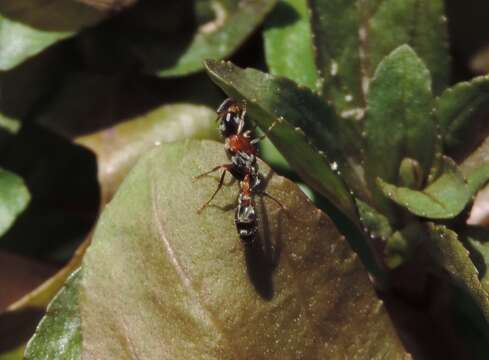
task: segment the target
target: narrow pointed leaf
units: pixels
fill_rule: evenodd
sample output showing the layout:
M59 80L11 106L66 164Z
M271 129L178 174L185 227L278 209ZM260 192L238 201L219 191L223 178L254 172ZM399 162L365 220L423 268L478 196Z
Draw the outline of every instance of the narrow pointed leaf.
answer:
M435 125L432 114L433 101L429 71L409 46L402 46L394 51L382 61L377 70L371 85L368 101L367 119L365 126L367 145L367 154L366 167L368 178L372 181L378 176L388 182L397 183L400 166L403 158L408 157L417 161L420 165L424 174L428 173L434 157L435 135Z
M30 200L30 194L22 178L9 171L0 168L0 235L2 235L12 226L16 219L26 208Z
M316 63L320 76L323 80L324 95L331 100L346 117L361 116L361 109L365 107L369 83L377 66L383 58L396 48L404 44L411 45L427 65L433 75L434 93L438 93L448 84L449 68L449 59L447 41L446 21L444 17L443 0L424 0L420 2L416 0L309 0L309 6L312 13L312 24L313 38L316 51Z
M478 277L478 272L471 260L468 252L459 240L456 233L442 225L437 225L430 222L429 227L432 249L434 255L439 264L444 268L459 285L465 288L478 305L484 316L485 323L489 325L489 297L487 292L483 287Z
M72 36L82 29L95 24L108 15L77 1L54 0L48 3L38 0L5 0L0 3L0 70L9 70L61 40Z
M459 214L465 207L471 198L471 194L464 178L462 174L454 162L450 158L445 158L445 164L444 173L434 182L422 191L418 191L403 187L398 187L388 183L379 178L377 179L377 183L384 195L412 213L419 216L434 219L447 219L452 218Z
M267 19L265 23L264 37L266 61L271 73L275 75L285 76L293 80L299 84L315 90L317 86L317 73L314 61L314 55L311 38L310 20L307 9L306 0L284 0L279 2Z
M489 103L489 76L482 76L472 79L471 81L459 83L443 92L436 102L437 115L443 136L443 141L448 150L455 150L458 148L463 148L467 143L467 137L473 137L478 129L477 122L475 118L476 114L483 110L487 110Z
M376 298L360 262L328 218L313 206L292 182L271 173L266 165L260 162L260 169L268 180L266 190L289 209L285 213L270 199L255 195L260 234L253 245L247 247L240 243L233 220L238 184L228 181L209 207L199 214L195 211L205 202L216 188L219 174L195 181L192 177L228 160L220 143L191 141L164 145L146 155L134 168L102 215L92 243L84 259L80 304L83 336L83 359L134 358L149 359L236 359L284 359L292 355L307 358L403 358L407 356L380 301Z
M81 359L81 342L82 338L80 322L79 301L79 287L81 275L81 271L77 270L68 279L64 287L53 300L48 307L46 314L41 321L38 326L35 333L27 345L24 356L24 360L50 359L71 360L77 360Z
M284 156L291 166L304 180L307 184L327 198L351 219L355 219L355 206L347 189L340 177L331 168L331 164L346 177L348 184L360 188L361 184L347 159L348 151L357 151L358 143L358 135L347 124L336 117L332 109L307 88L299 87L293 82L285 78L277 77L252 69L242 69L230 63L207 61L207 68L212 80L230 96L240 100L246 100L250 116L264 130L276 123L268 135L272 142ZM352 145L349 149L346 144Z

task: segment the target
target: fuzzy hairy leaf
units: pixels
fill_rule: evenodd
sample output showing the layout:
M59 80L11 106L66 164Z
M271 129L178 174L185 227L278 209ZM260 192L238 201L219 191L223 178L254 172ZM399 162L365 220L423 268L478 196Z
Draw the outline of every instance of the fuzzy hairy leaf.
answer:
M471 194L467 185L464 177L453 160L444 157L445 165L443 174L436 180L422 191L418 191L403 187L398 187L388 183L379 178L377 180L377 184L385 196L405 208L412 213L419 216L432 219L447 219L455 217L464 209L471 198Z
M64 287L48 306L46 314L41 321L38 326L35 333L27 345L24 356L24 360L47 359L72 360L77 360L81 359L81 343L82 338L80 322L79 301L79 286L81 275L81 271L77 269L68 279Z
M206 64L211 79L231 97L246 101L250 117L263 129L267 129L274 124L272 130L266 132L272 142L284 156L291 166L304 180L307 184L327 198L351 219L356 219L355 205L346 187L336 171L340 171L350 185L362 187L347 156L358 149L358 134L345 122L338 119L331 108L307 88L301 87L286 78L272 76L254 69L242 69L230 63L209 61Z
M366 171L371 183L379 176L386 181L397 183L402 159L408 157L419 162L424 174L428 174L434 155L435 133L435 124L431 113L433 105L433 99L431 91L431 81L429 71L409 46L401 46L386 57L380 64L372 81L368 98L368 104L367 117L365 125L367 148Z
M450 150L465 146L467 142L467 136L471 136L471 130L473 131L475 123L474 115L483 110L487 110L489 106L489 76L482 76L473 79L467 82L461 82L450 88L445 90L436 102L437 115L443 136L444 145Z
M17 218L26 208L30 200L30 194L22 178L11 172L0 168L0 235L2 235L10 228Z
M448 84L449 64L446 24L444 16L443 1L437 0L309 0L309 6L312 13L312 25L313 39L316 51L316 64L321 77L325 96L333 101L337 108L347 117L362 117L362 112L358 110L364 108L370 80L377 66L383 58L396 48L404 44L410 45L424 61L432 74L435 93L439 93Z
M5 0L0 3L0 71L9 70L42 51L48 47L61 40L72 36L84 28L95 24L104 18L107 14L94 9L77 1L58 0L46 2L39 0Z
M82 323L84 359L178 359L285 358L290 357L317 358L332 357L401 359L407 356L401 345L386 313L370 286L367 276L358 259L327 217L313 206L293 183L271 173L268 167L260 162L260 168L268 181L266 189L289 209L285 212L269 199L256 195L260 235L253 245L246 247L241 244L233 222L235 201L238 189L236 182L227 182L210 207L199 214L195 211L206 201L217 186L218 174L194 182L193 177L227 160L221 144L206 141L166 144L150 152L136 165L102 215L92 243L84 259L80 304Z
M272 12L265 23L264 38L265 52L267 64L272 74L288 77L301 85L306 86L313 90L317 88L317 73L314 61L314 54L312 45L310 23L306 0L282 0L277 5Z

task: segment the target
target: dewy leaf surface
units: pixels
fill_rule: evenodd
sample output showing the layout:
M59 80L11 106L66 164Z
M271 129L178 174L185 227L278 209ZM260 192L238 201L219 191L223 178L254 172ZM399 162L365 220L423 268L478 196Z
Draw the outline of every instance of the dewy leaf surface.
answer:
M2 0L0 4L0 70L9 70L42 51L48 47L61 40L72 36L84 28L95 24L103 19L107 14L90 7L77 1L56 0L47 2L39 0Z
M134 168L102 215L91 246L84 259L80 308L82 320L83 344L83 359L228 359L341 358L358 359L373 358L404 359L408 356L403 349L382 304L376 297L359 260L328 218L311 204L294 184L271 173L268 167L260 161L260 169L268 180L266 191L280 200L288 208L286 213L268 198L256 197L260 236L252 247L246 248L241 244L233 222L238 185L228 180L209 208L199 214L195 211L207 200L217 186L218 174L194 182L193 177L219 164L228 162L221 143L190 141L165 145L150 152Z
M448 158L444 158L445 163L444 172L440 177L422 191L418 191L403 187L398 187L388 183L379 178L377 180L377 184L380 188L385 196L408 210L415 215L432 219L447 219L452 218L459 214L465 207L471 198L471 194L467 185L465 179L453 160Z
M68 279L64 287L53 300L48 307L46 314L39 324L34 335L27 345L24 357L25 360L48 359L71 360L77 360L81 359L81 342L82 338L80 322L79 301L79 287L81 275L81 270L77 270Z
M316 90L317 84L317 73L314 61L309 15L307 9L306 0L284 0L279 2L267 19L265 23L264 38L265 52L267 64L272 74L288 77L301 85L306 86L313 90Z
M448 82L449 72L449 60L446 25L442 0L308 0L311 12L313 39L316 50L316 62L320 77L323 79L323 91L325 96L332 101L345 117L362 117L362 110L365 106L370 80L377 66L383 58L396 48L404 44L410 45L427 65L433 77L433 87L436 94L442 91Z
M0 235L3 235L12 225L16 219L26 208L30 200L30 194L22 178L11 172L0 168Z
M436 102L437 114L442 132L444 144L448 149L453 150L456 148L466 146L467 140L467 136L473 136L473 131L476 126L474 126L476 121L475 115L482 110L487 110L489 103L489 76L483 76L472 79L471 81L459 83L443 92Z
M272 76L253 69L242 69L230 63L211 61L206 64L211 79L231 97L246 101L250 117L263 129L267 129L274 124L273 128L265 133L284 156L291 166L304 180L307 184L327 198L351 219L356 219L355 205L345 185L335 171L340 171L350 185L361 191L361 183L347 156L358 151L358 134L345 122L338 118L330 107L307 88L299 87L292 81L285 78Z
M243 1L235 0L212 0L206 2L213 14L213 18L207 22L200 25L189 44L176 43L174 48L166 48L161 46L161 41L152 43L143 42L142 47L137 43L133 44L135 51L140 54L148 70L156 72L161 77L186 75L201 70L203 66L203 61L208 58L220 59L228 57L241 45L262 22L278 0ZM175 59L175 63L161 67L160 63L167 57L169 52Z
M433 161L435 140L435 123L432 115L433 99L431 91L431 83L429 71L409 46L402 46L395 50L384 59L379 66L372 82L368 99L367 119L365 125L367 148L366 170L368 178L372 181L378 176L386 181L397 183L400 165L403 158L408 157L418 161L426 175Z

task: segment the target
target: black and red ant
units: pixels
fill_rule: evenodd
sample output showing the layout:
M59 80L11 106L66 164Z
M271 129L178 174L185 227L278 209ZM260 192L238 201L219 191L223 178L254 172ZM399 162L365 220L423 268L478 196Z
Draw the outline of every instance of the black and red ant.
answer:
M225 139L225 149L232 163L217 166L209 171L195 177L196 180L221 169L224 170L222 174L217 188L210 198L198 211L199 213L208 206L222 187L227 171L240 182L240 191L238 199L238 204L235 214L235 224L241 240L245 243L251 243L255 238L257 231L257 220L254 199L254 194L260 194L268 197L274 201L283 209L285 209L281 203L262 189L263 177L259 171L256 156L257 152L256 145L263 137L254 139L251 138L251 130L244 131L246 110L246 103L241 104L235 100L228 98L217 109L220 132Z

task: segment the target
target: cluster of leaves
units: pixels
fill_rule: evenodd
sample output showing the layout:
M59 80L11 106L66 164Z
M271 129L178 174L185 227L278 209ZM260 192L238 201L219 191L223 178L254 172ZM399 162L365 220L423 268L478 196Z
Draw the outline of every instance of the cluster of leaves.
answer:
M6 39L0 46L0 87L13 90L0 105L0 122L5 130L5 148L14 153L36 154L46 144L54 143L36 164L67 148L54 167L64 170L70 162L80 163L86 146L96 154L102 207L111 200L99 220L87 253L88 238L66 268L38 289L9 308L8 316L47 304L71 272L82 264L49 306L25 352L26 359L51 358L170 358L406 358L410 355L438 356L440 351L420 343L410 327L386 311L394 294L406 303L401 311L413 311L407 300L427 301L433 279L449 298L438 312L446 322L425 330L443 338L446 352L453 356L488 357L489 330L488 229L466 225L466 219L474 196L489 178L486 138L480 147L481 119L488 102L489 77L481 77L449 88L449 60L443 1L359 0L186 1L179 5L163 5L156 1L55 1L40 11L33 0L0 4L0 30ZM296 186L260 163L269 191L288 207L287 214L265 199L257 200L261 215L259 240L250 248L240 249L232 218L236 187L227 185L213 206L201 215L194 213L217 186L212 177L196 184L191 177L226 161L221 145L204 140L153 146L186 138L215 138L213 112L207 105L220 98L199 75L188 76L203 69L203 58L214 58L204 64L211 79L229 96L246 101L250 118L269 135L261 153L274 167L305 182L335 222L314 207ZM263 32L268 73L220 61L236 50L271 10ZM5 233L29 202L29 193L18 176L4 169L4 212L0 229ZM26 212L0 242L17 245L23 229L30 227L28 212L33 206L37 215L45 209L27 175L34 170L15 155L0 164L24 176L34 199ZM372 276L386 303L374 293L363 265ZM0 359L17 359L22 351L14 347ZM27 140L42 136L41 140L25 149ZM413 287L405 274L418 276ZM49 16L53 11L62 14L57 22ZM129 174L138 157L151 148ZM452 338L441 330L448 323ZM67 55L77 59L64 65Z

